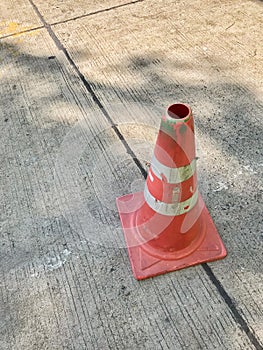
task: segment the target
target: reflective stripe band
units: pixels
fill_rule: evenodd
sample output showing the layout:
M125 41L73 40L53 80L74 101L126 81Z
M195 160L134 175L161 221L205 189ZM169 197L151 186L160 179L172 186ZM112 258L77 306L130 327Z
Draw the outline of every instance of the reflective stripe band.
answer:
M195 173L196 167L196 159L193 159L191 163L185 166L177 168L171 168L164 165L157 160L155 156L154 155L151 164L151 169L155 176L162 180L162 175L164 175L167 180L168 183L175 184L180 183L187 180L188 179Z
M156 212L162 215L172 216L176 216L184 214L191 210L195 205L197 203L198 197L198 188L195 192L192 197L182 202L171 203L167 203L159 201L160 200L155 199L149 191L147 185L145 185L144 194L144 196L145 200L150 207Z

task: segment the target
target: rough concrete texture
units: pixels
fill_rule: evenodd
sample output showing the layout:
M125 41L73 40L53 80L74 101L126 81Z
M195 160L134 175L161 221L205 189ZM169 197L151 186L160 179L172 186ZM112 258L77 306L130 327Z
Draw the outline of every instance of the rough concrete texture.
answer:
M262 272L262 109L262 25L263 3L259 1L164 0L118 1L0 0L0 47L1 198L0 225L0 350L63 349L209 349L263 349ZM161 114L164 108L175 100L191 104L195 118L198 141L200 189L228 252L227 259L198 266L139 282L133 278L115 205L115 197L143 188L144 178L127 150L127 144L144 166L150 161Z

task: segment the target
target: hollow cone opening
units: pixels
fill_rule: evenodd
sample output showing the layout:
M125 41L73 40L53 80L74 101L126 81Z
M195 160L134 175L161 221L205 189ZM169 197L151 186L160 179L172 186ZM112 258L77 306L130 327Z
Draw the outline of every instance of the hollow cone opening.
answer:
M187 105L179 103L177 103L169 106L167 110L167 113L170 118L177 119L183 119L189 116L191 112L190 108Z

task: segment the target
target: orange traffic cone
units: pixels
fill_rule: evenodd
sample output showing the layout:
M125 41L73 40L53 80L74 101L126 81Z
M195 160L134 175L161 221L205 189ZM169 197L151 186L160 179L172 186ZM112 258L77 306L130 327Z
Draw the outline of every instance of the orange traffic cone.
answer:
M153 157L146 182L144 191L117 198L117 204L134 275L138 279L143 279L190 266L223 258L227 255L226 250L206 207L198 191L196 169L195 141L194 136L194 123L190 107L184 104L178 103L170 106L162 118Z

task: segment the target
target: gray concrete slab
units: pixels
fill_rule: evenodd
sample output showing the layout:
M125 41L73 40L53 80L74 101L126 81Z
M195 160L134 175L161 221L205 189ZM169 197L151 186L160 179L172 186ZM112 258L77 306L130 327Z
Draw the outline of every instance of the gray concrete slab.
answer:
M30 4L27 0L19 0L19 5L17 1L2 0L0 4L0 38L24 31L32 30L32 29L42 25L42 23Z
M256 1L212 2L194 1L187 7L183 1L144 1L51 26L46 23L65 20L125 2L71 2L48 4L39 0L28 6L29 23L34 23L37 14L47 28L12 36L2 34L0 58L1 126L1 173L0 318L0 349L258 349L262 349L262 227L260 194L262 189L262 119L261 27L262 4ZM194 109L198 141L200 187L204 198L230 254L225 260L176 272L141 282L136 281L132 275L115 204L115 197L143 188L144 178L127 151L133 152L145 167L151 157L162 109L175 100L187 101ZM15 4L11 3L9 11L3 12L7 22L19 14Z
M71 0L67 0L62 2L58 0L52 1L37 1L39 0L33 2L38 8L41 13L45 18L45 19L49 24L60 22L70 21L77 18L97 14L97 13L111 11L124 6L129 6L141 1L143 0L135 0L131 1L127 0L102 0L104 1L96 0L89 1L81 0L77 0L73 2Z
M167 104L174 99L190 103L194 108L202 152L206 155L207 185L208 193L203 193L207 197L208 205L231 252L226 260L215 265L217 276L229 292L256 331L262 336L262 286L255 290L254 285L262 282L262 269L258 263L262 258L262 236L261 209L258 196L261 189L262 155L260 150L262 122L259 116L262 112L262 72L260 68L262 61L262 49L260 41L262 7L258 2L222 4L217 3L207 7L201 6L201 2L195 2L187 8L180 3L174 4L166 2L158 12L159 4L151 2L151 12L145 2L129 8L118 9L112 14L102 14L86 19L82 19L73 25L69 24L70 37L66 38L59 25L53 28L68 51L92 85L95 92L103 103L120 101L142 101L159 105ZM253 311L247 309L248 298L253 305ZM114 39L119 31L122 35L118 41ZM229 234L237 230L242 237ZM140 121L136 115L129 120ZM141 29L141 20L144 20L144 30ZM250 34L254 38L248 46ZM89 47L85 48L85 42L89 42ZM116 113L112 113L113 121ZM249 248L244 242L244 236ZM249 31L243 30L247 26ZM83 58L89 56L89 60Z

